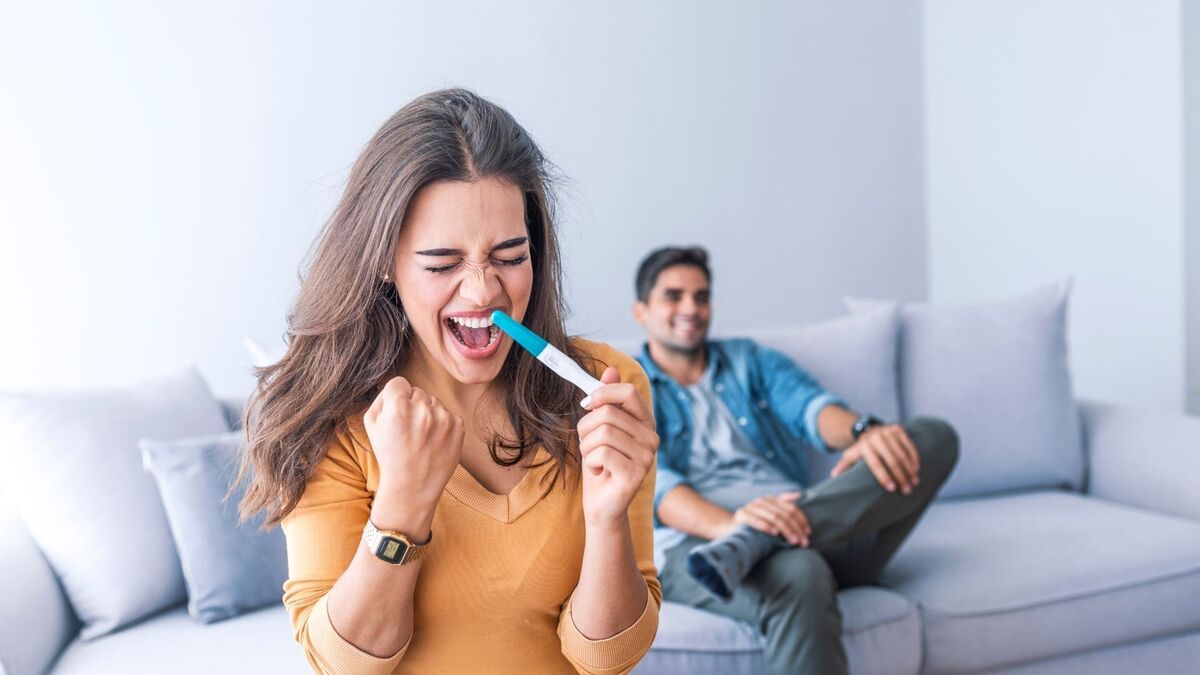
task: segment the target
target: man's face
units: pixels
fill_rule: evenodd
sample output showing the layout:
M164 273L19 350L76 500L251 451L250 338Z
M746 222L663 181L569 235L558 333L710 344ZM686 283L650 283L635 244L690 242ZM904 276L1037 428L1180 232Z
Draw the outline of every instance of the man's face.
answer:
M711 316L709 283L702 269L692 265L676 265L664 269L659 274L647 300L634 303L634 317L644 329L650 342L662 348L681 353L693 354L703 349Z

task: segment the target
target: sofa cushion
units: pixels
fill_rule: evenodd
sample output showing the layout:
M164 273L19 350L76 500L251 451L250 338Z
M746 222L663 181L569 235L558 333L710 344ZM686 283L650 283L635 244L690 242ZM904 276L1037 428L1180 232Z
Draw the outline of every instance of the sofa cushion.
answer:
M1067 361L1066 304L1070 283L1063 282L1005 301L973 305L936 306L924 304L904 304L901 308L900 351L900 403L905 420L924 415L946 418L957 430L962 441L958 467L940 491L941 498L1029 488L1066 486L1078 488L1082 485L1084 456L1080 420L1072 392ZM856 312L879 307L880 301L846 301Z
M643 675L722 675L765 672L766 666L762 655L763 639L752 626L744 622L676 603L664 602L660 615L659 631L650 652L633 672ZM896 593L877 587L859 587L838 593L839 606L843 616L843 640L851 671L857 675L884 674L900 675L918 672L921 662L919 617L911 602Z
M0 479L8 496L62 584L74 610L83 623L82 634L86 639L99 636L184 600L186 590L165 514L153 478L143 470L137 442L145 436L167 438L217 433L227 429L221 410L199 374L190 368L176 374L125 387L75 391L50 391L0 394Z
M4 570L0 577L0 674L44 673L61 650L78 632L79 624L60 588L58 581L18 515L0 490L0 570Z
M883 575L882 582L916 601L924 618L925 662L930 672L973 672L1200 628L1200 526L1200 522L1146 511L1068 492L1042 491L935 503Z
M1191 632L1180 635L1131 643L1073 654L1058 658L1028 663L989 672L988 675L1064 675L1193 674L1200 671L1200 632Z
M192 620L184 607L180 606L151 618L129 629L87 642L77 641L69 645L51 671L51 675L89 675L97 673L120 673L124 675L158 675L162 673L185 675L288 673L312 672L301 648L293 638L286 609L281 604L236 617L219 623L204 625Z
M170 524L172 536L181 562L187 588L189 613L193 618L206 623L218 621L282 600L282 586L288 575L284 534L278 527L266 532L258 530L264 519L263 512L243 524L238 524L238 506L245 492L245 484L240 484L228 500L224 499L236 475L244 444L242 431L215 435L171 440L143 439L140 443L145 464L155 477Z

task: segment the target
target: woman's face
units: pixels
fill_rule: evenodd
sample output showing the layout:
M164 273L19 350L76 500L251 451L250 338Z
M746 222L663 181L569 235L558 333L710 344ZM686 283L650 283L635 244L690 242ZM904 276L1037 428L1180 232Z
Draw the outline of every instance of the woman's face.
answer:
M490 322L491 311L499 308L520 322L525 316L532 285L532 269L523 194L519 188L494 177L470 182L444 181L428 184L416 193L403 220L392 271L403 308L417 337L419 366L436 370L435 363L463 384L489 383L497 376L513 342Z

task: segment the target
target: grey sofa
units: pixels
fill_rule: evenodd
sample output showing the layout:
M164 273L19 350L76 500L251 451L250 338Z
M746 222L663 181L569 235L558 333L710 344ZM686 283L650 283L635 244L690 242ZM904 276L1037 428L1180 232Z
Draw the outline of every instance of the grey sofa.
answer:
M1200 673L1200 418L1085 402L1079 405L1085 441L1086 481L1082 489L1019 489L938 500L877 585L841 592L845 644L854 673ZM97 673L246 673L307 672L307 664L292 638L283 606L271 607L208 626L192 621L182 605L110 635L86 642L77 639L78 623L57 579L14 512L0 500L0 672L10 675ZM665 602L656 643L636 673L763 673L762 644L754 626ZM788 334L767 336L786 347Z
M1057 674L1200 673L1200 419L1085 402L1081 405L1088 450L1089 487L1085 492L1041 490L937 501L887 570L880 586L845 590L839 596L844 622L844 641L854 673L1053 673ZM763 672L759 637L749 625L667 603L655 645L637 672L654 673L704 673Z

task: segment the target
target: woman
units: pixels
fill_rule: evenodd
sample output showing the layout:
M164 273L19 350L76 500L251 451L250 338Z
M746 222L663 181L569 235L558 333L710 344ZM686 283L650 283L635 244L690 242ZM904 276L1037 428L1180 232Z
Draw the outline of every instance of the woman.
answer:
M318 240L289 321L289 348L280 363L258 370L259 383L247 415L248 451L241 475L255 475L241 507L244 517L265 509L268 525L282 524L287 540L290 573L283 592L296 637L317 672L408 673L610 673L630 671L654 640L661 594L652 560L651 517L655 436L647 380L635 361L606 346L564 336L559 260L543 156L526 132L501 108L467 91L454 89L421 96L399 111L373 137L354 166L344 196ZM488 324L492 309L502 309L591 369L605 383L582 406L578 392Z

